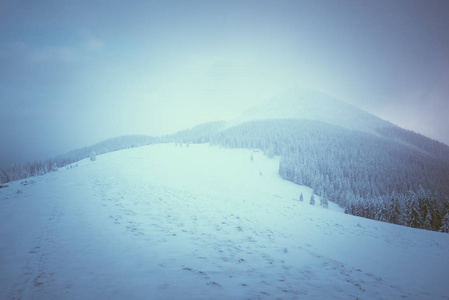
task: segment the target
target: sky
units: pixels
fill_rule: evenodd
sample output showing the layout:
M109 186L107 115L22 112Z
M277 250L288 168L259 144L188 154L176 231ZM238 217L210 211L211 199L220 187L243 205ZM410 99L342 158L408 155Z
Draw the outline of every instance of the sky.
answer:
M229 119L287 90L298 87L316 90L337 98L400 126L449 144L449 1L422 0L324 1L133 1L18 1L0 1L0 164L48 158L113 137L128 134L162 135L213 120Z

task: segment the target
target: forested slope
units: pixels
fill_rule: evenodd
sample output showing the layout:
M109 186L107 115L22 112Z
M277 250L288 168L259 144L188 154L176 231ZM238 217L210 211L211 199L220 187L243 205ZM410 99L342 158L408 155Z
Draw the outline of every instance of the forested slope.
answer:
M448 221L449 169L449 161L439 158L444 155L445 147L426 146L428 142L424 140L424 145L412 146L402 140L390 138L382 131L386 137L336 126L317 121L293 119L278 120L251 121L222 130L218 130L213 134L209 131L210 143L233 148L246 148L261 149L269 156L280 155L279 175L284 179L313 188L317 194L338 204L345 208L347 213L378 220L425 229L447 231ZM195 142L195 138L190 135L176 135L173 141L184 142ZM203 128L188 130L204 137ZM431 150L425 152L426 147Z

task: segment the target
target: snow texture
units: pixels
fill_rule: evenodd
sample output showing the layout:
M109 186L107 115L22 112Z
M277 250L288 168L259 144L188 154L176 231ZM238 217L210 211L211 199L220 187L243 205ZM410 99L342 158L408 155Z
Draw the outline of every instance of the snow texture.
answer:
M300 193L309 200L311 189L282 180L278 174L278 158L268 159L260 152L243 149L223 149L205 144L179 147L172 144L161 144L98 155L96 161L82 160L76 167L29 179L25 182L13 182L0 190L0 299L401 299L449 299L449 235L388 224L346 215L331 202L329 209L299 201Z

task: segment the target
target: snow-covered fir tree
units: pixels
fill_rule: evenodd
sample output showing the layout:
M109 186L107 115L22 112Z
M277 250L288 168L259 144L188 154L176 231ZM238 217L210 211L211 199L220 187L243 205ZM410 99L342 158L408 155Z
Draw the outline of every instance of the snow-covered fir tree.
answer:
M444 215L442 219L440 228L439 229L440 232L449 233L449 199L446 197L443 207L443 213Z
M433 226L432 223L433 225L432 215L429 210L428 212L427 210L427 212L423 225L423 229L432 230Z
M309 204L312 205L316 204L315 203L314 195L312 191L312 194L310 198Z
M387 207L385 201L382 199L381 199L378 204L377 207L377 211L375 217L375 219L379 221L386 222L387 220L387 214L388 216Z
M449 233L449 212L447 213L446 213L442 220L442 224L439 230L440 232Z
M387 222L395 224L401 224L402 222L402 212L399 198L394 191L393 191L390 197L390 201L388 205L387 214Z
M417 228L421 228L422 224L423 224L419 206L418 200L415 193L411 190L409 190L408 199L407 197L406 204L406 210L405 215L406 221L405 221L407 226Z
M326 191L325 193L324 191L321 197L320 195L320 205L325 208L328 208L328 199Z

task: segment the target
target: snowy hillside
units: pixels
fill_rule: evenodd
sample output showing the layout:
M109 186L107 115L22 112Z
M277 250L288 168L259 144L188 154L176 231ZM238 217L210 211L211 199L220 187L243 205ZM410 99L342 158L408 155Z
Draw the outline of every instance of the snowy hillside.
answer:
M256 107L244 113L231 122L231 126L254 120L281 119L287 119L291 118L298 119L316 120L350 129L363 131L371 133L376 133L376 128L389 127L394 127L394 125L377 117L323 93L310 90L297 88L280 94L264 104Z
M260 152L242 149L223 149L203 144L179 147L172 144L159 144L100 155L96 161L83 160L75 167L20 181L7 183L8 187L0 189L0 299L401 299L449 299L449 235L388 224L346 215L331 203L329 209L321 208L317 197L315 206L309 205L310 189L281 179L278 174L279 158L268 159ZM305 202L298 202L301 192Z

